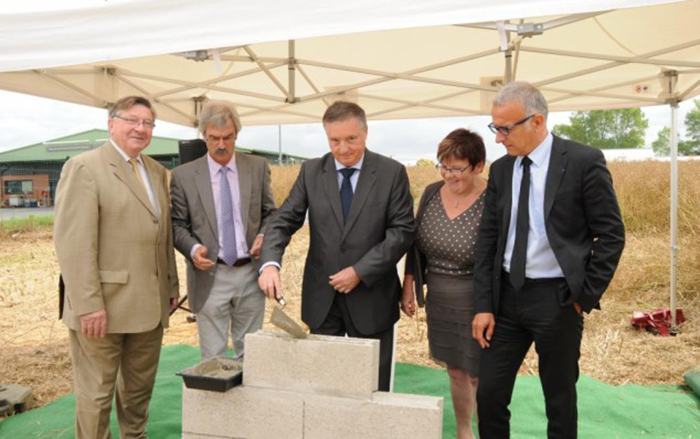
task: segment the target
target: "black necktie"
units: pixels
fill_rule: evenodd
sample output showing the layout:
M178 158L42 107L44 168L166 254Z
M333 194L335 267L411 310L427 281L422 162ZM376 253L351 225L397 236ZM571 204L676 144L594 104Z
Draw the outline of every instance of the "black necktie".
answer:
M528 234L529 232L529 200L530 178L530 166L532 162L528 157L524 157L522 161L522 174L519 197L516 227L515 241L511 258L510 273L510 281L515 291L519 291L525 283L525 274Z
M349 213L352 201L353 196L353 192L352 185L350 179L353 174L356 170L355 168L345 168L340 170L343 176L342 184L340 190L340 194L343 216L344 221L346 221Z

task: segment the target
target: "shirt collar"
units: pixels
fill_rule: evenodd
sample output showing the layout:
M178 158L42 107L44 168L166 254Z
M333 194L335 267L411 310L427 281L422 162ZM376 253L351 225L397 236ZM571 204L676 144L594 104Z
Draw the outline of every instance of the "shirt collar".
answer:
M545 165L547 160L550 156L550 154L553 142L553 136L550 132L546 137L528 156L531 160L535 167L541 167ZM519 165L522 161L523 157L521 156L517 158L516 164Z
M212 176L217 174L221 169L224 166L220 164L213 160L209 153L207 153L207 160L209 169ZM235 151L230 160L226 165L234 174L237 173L236 160Z
M365 154L363 153L361 157L358 161L358 162L351 166L349 167L355 169L359 171L361 170L363 163ZM335 166L337 171L347 168L347 167L334 158Z
M132 159L110 138L109 141L110 143L122 157L126 162L128 162ZM139 154L136 158L137 162L143 164L141 159L141 155Z

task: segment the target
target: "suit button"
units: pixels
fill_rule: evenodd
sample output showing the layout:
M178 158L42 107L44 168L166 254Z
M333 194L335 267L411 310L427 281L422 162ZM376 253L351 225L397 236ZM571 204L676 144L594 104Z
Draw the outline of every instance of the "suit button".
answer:
M158 219L154 218L153 221L154 224L158 224Z

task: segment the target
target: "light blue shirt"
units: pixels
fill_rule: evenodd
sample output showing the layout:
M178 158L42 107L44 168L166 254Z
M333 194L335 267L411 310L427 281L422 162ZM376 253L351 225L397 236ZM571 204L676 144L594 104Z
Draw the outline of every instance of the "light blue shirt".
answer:
M544 211L545 187L552 149L553 137L550 132L543 142L534 149L528 156L533 161L530 167L529 224L525 276L531 279L564 277L547 237L545 225ZM514 163L512 186L512 201L510 222L504 256L503 268L509 272L515 239L518 205L522 175L522 157L518 156Z
M350 178L351 186L352 184L353 193L355 192L360 173L364 159L364 152L363 154L356 164L349 167L352 168L357 169ZM340 170L344 169L347 167L335 159L334 159L337 175L338 187L340 188L342 186L343 176Z

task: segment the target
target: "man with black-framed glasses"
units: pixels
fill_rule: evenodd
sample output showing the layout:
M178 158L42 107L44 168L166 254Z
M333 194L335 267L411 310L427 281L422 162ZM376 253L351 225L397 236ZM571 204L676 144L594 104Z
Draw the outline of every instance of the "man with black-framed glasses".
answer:
M473 335L483 349L477 395L480 438L485 439L510 437L508 407L519 368L533 341L539 356L539 372L545 398L549 438L577 438L576 382L579 374L578 363L583 326L583 313L599 307L601 297L612 279L624 247L624 228L611 177L600 150L557 137L548 132L546 125L548 111L546 99L536 87L524 82L514 82L503 88L493 101L491 130L496 134L496 142L505 145L507 155L491 165L478 241L474 283L477 295L476 312L472 325Z

